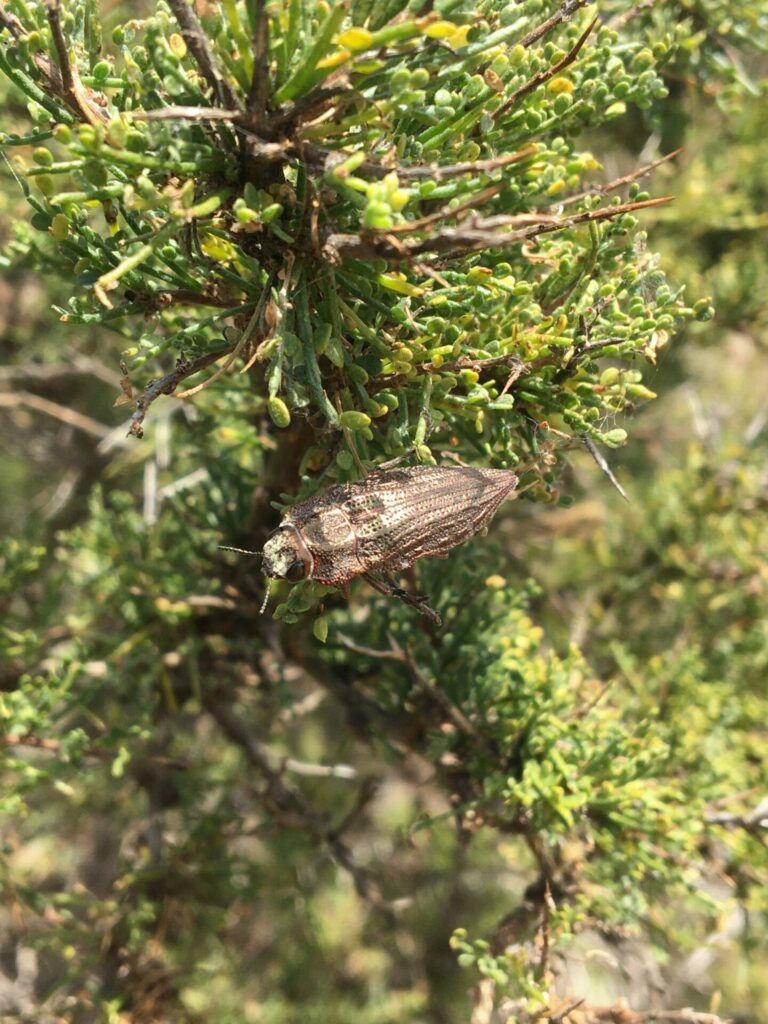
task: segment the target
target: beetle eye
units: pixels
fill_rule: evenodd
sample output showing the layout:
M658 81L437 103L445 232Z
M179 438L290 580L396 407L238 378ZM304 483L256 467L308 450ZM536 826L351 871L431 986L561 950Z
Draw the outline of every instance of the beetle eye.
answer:
M285 578L292 582L298 582L304 579L307 574L307 569L303 560L295 560L288 568L285 574Z

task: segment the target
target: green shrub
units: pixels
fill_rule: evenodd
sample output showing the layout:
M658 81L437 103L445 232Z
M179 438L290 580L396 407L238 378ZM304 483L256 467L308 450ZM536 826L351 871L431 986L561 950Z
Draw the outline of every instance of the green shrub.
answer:
M583 1020L604 1019L595 1005L627 994L618 981L574 989L573 960L585 935L608 935L620 966L634 940L650 962L706 940L717 906L710 878L727 861L759 914L760 825L749 824L763 661L760 592L717 598L712 566L750 557L756 541L739 498L709 479L689 504L701 459L672 474L624 553L619 542L590 556L591 585L606 608L606 635L579 649L544 635L540 606L557 594L530 580L521 534L576 497L564 452L624 445L624 416L655 396L644 378L680 326L712 317L711 302L668 281L639 224L664 198L644 192L647 164L604 173L597 145L633 111L637 124L666 125L667 81L720 82L726 104L745 96L731 46L762 41L749 4L691 15L614 3L594 17L585 4L446 0L442 3L164 2L127 11L85 0L63 5L29 0L0 7L0 68L6 79L8 190L2 264L11 283L33 267L50 280L62 328L46 339L21 332L12 344L15 380L37 380L28 362L57 366L60 377L114 373L115 404L132 407L128 444L104 428L106 390L55 384L54 399L17 388L5 404L90 438L47 519L4 543L3 556L4 809L11 820L5 867L8 941L39 951L34 988L11 985L18 1014L76 1021L469 1021L467 986L476 981L474 1019L547 1020L581 998ZM526 489L494 540L474 539L443 562L424 561L406 584L427 594L446 622L439 632L403 604L353 585L350 599L317 584L275 584L271 614L259 617L264 588L257 565L217 553L217 542L259 548L287 506L395 456L438 463L447 452L473 464L520 469ZM649 578L676 605L664 631L676 658L653 646L660 609L637 600ZM71 462L52 428L37 442L52 477ZM742 787L747 793L728 822L712 808ZM753 466L737 481L759 505L760 483ZM742 709L737 684L750 658L756 666ZM663 1004L686 995L668 979ZM712 631L727 616L727 642ZM633 987L645 1010L653 993Z

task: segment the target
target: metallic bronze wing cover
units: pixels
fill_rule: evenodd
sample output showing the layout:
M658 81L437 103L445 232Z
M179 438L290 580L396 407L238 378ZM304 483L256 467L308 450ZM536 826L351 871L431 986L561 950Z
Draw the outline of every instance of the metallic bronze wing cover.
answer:
M441 556L479 531L519 482L513 471L470 467L415 466L373 472L361 482L333 486L294 506L286 515L280 527L305 548L305 575L325 584L341 585L362 574L400 572L422 557Z

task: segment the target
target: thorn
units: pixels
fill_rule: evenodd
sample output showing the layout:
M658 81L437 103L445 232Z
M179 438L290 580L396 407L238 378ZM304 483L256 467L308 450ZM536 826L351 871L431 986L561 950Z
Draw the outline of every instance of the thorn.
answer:
M583 435L582 439L585 446L595 462L624 500L629 503L630 499L621 485L602 454L597 448L594 442L590 437Z

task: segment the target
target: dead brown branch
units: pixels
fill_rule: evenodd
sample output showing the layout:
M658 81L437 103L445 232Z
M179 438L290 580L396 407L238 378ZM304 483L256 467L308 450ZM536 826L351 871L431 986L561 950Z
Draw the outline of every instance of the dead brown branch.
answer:
M106 111L96 103L91 102L79 81L75 82L73 69L70 63L59 19L59 4L53 0L49 0L48 15L57 55L62 66L58 68L47 55L40 53L31 53L31 58L44 81L44 90L65 103L76 115L79 119L95 124L104 124L109 119ZM19 42L27 37L28 31L19 19L7 10L5 5L0 5L0 28L7 29L15 41Z
M731 1024L728 1020L712 1013L695 1011L689 1008L673 1010L633 1010L622 1000L610 1006L601 1007L582 1005L579 1012L586 1024L600 1024L604 1022L611 1024Z
M561 206L572 205L590 196L597 195L605 195L637 180L653 171L657 167L673 159L682 152L682 146L653 161L646 164L624 176L567 197L562 201Z
M174 369L160 378L149 382L136 402L136 409L131 419L128 435L143 438L143 422L149 407L159 396L173 394L180 382L195 373L231 353L232 346L207 353L193 360L179 359Z
M522 46L529 47L540 38L556 26L570 20L577 11L592 2L592 0L568 0L557 11L519 41Z
M405 247L410 257L428 254L442 254L444 258L458 258L485 248L505 248L512 244L592 222L614 218L640 209L662 205L671 201L674 197L666 196L642 201L619 204L566 216L543 214L503 216L469 219L465 225L447 228L424 239L406 242ZM331 262L336 262L342 252L360 259L382 258L396 261L402 254L386 239L388 230L381 232L367 232L363 234L331 234L326 241L324 252ZM516 230L501 230L519 225L522 221L527 225Z
M258 127L266 121L268 97L268 48L269 44L268 31L268 20L265 8L265 0L255 0L254 5L255 28L252 42L253 52L253 69L251 83L247 101L247 119L249 124L254 127Z
M48 20L58 60L64 92L70 106L80 114L83 119L95 125L103 123L105 115L96 113L92 105L88 100L75 65L71 62L61 23L61 5L60 0L47 0L46 8Z
M494 119L499 119L509 112L524 97L534 91L541 85L555 77L576 60L587 39L591 33L598 19L596 17L588 26L571 49L560 61L535 75L514 92L494 115Z
M169 0L169 4L179 25L180 30L188 49L193 56L204 78L212 90L219 106L228 108L241 109L237 95L219 66L207 36L200 22L193 6L184 0Z
M622 13L618 14L607 23L607 27L615 31L622 28L641 13L646 10L652 9L659 0L641 0L641 1Z

